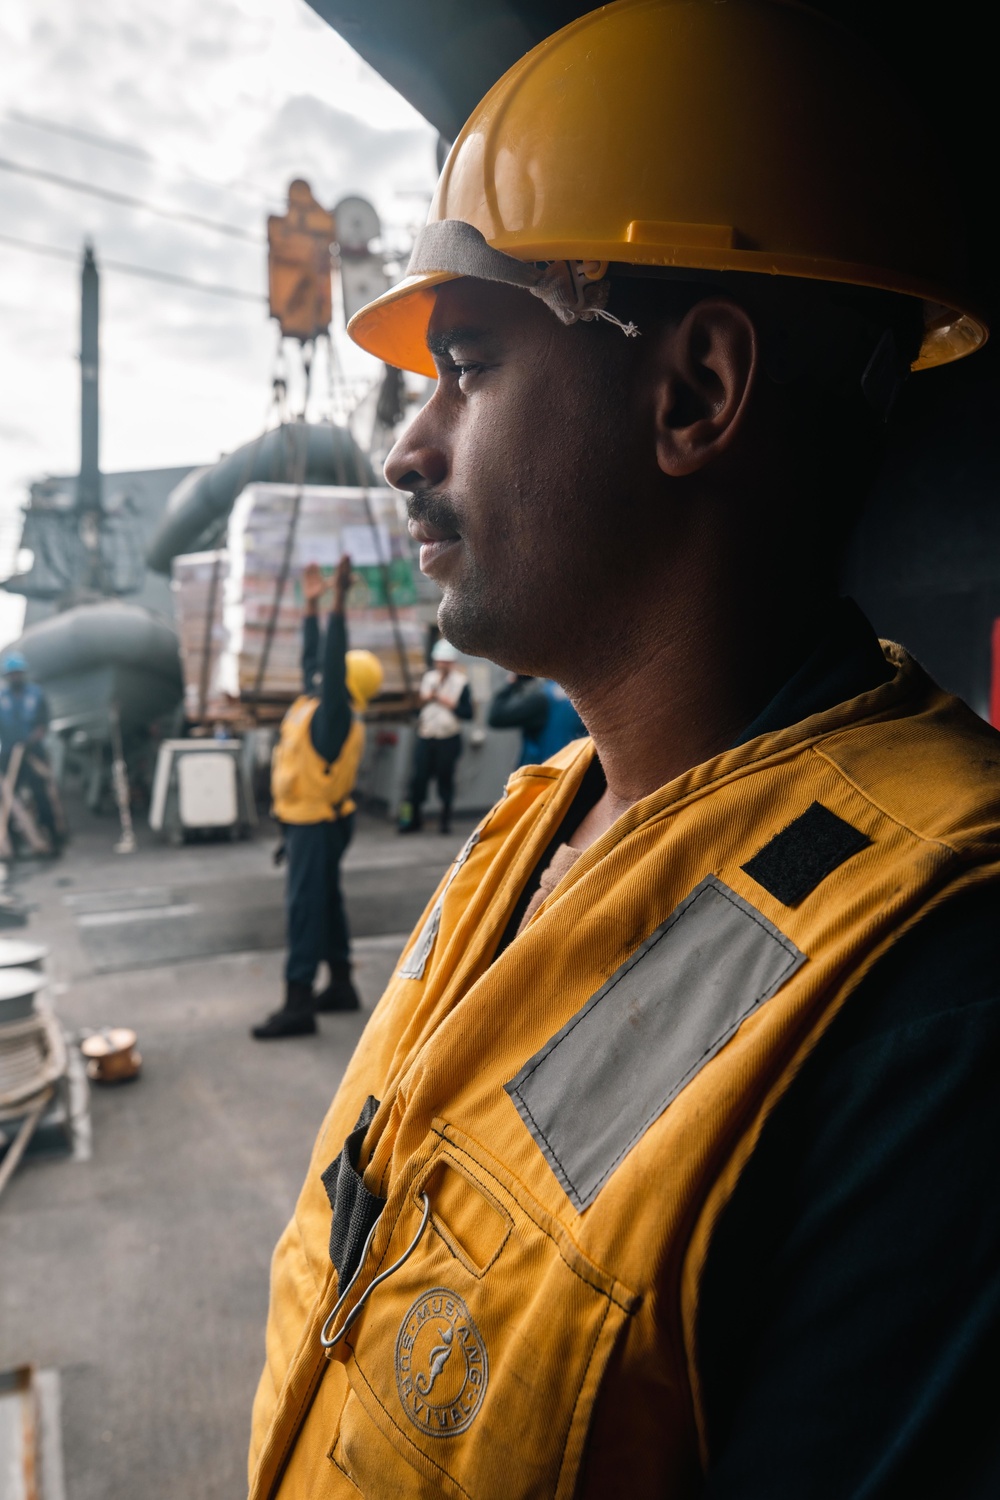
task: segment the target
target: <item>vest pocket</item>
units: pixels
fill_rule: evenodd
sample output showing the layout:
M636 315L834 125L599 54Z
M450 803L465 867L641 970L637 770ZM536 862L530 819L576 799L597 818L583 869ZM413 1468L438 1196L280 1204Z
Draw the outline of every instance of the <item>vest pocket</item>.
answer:
M409 1245L420 1222L424 1192L430 1200L430 1218L414 1254L372 1295L341 1349L352 1390L343 1409L334 1460L364 1494L445 1495L480 1500L570 1496L575 1488L594 1402L613 1344L639 1299L582 1254L565 1231L479 1146L439 1120L427 1149L413 1163L405 1189L391 1194L383 1220L390 1231L377 1260L363 1274L367 1281L385 1269Z

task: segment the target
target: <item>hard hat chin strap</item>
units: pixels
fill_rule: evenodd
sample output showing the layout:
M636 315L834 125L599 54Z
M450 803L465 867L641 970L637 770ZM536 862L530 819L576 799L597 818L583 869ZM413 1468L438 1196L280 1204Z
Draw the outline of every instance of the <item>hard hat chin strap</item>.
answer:
M491 247L476 227L461 220L443 220L429 224L418 234L407 269L407 276L443 272L520 287L538 297L566 325L600 319L614 324L628 337L638 337L640 330L633 322L624 323L605 309L611 286L607 279L607 261L558 260L547 262L527 262Z
M600 319L618 326L626 337L637 337L641 333L635 322L624 323L605 308L611 288L607 278L608 262L569 260L542 263L538 281L528 289L546 304L564 324Z

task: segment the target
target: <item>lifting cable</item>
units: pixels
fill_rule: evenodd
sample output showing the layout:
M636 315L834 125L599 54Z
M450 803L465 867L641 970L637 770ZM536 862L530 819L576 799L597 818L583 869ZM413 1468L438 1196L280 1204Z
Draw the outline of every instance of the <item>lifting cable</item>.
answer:
M236 498L240 496L249 483L263 443L269 432L274 430L268 426L272 415L277 409L280 428L285 426L282 407L284 383L280 375L283 339L279 332L278 345L273 368L275 373L272 379L272 393L261 431L252 444L244 462L242 475L236 489ZM218 577L221 570L221 550L228 550L228 520L227 516L225 541L222 548L217 544L213 550L218 554L214 560L207 617L205 623L200 671L199 718L203 720L207 701L207 692L211 661L211 631L213 620Z
M368 484L356 467L355 476L362 494L362 499L371 531L385 598L405 692L408 696L412 696L414 690L410 674L409 665L393 593L390 566L382 555L381 538L375 518ZM337 441L337 431L343 431L352 442L355 453L362 451L355 439L349 415L342 429L334 422L330 430L334 447L334 463L340 485L346 487L344 473L344 451ZM341 373L332 336L329 330L326 335L331 396L331 407L336 379ZM367 457L369 466L374 448L374 428L373 440L369 445Z
M383 584L383 589L400 666L406 696L412 696L414 690L410 674L409 665L396 605L393 595L390 565L382 557L381 537L374 517L369 488L366 483L362 488L362 496L375 544L375 548Z

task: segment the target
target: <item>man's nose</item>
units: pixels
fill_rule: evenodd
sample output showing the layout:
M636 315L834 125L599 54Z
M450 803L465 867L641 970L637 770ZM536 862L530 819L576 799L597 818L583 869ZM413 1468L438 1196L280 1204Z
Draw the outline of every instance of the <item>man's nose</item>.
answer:
M433 488L443 482L448 472L447 460L441 445L433 440L425 420L426 407L396 442L384 463L385 478L392 487L404 491Z

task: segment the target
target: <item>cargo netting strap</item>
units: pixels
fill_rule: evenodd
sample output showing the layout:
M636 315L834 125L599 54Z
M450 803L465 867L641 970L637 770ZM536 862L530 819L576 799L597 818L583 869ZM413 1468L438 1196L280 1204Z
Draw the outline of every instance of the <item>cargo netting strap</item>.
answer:
M390 564L382 555L381 536L374 515L368 487L364 486L362 490L362 496L372 533L387 606L396 647L405 691L408 696L412 694L414 690L410 674L408 659L393 595Z
M266 673L291 564L304 492L304 481L307 464L308 430L303 423L301 449L294 466L295 471L293 481L295 492L282 561L276 585L274 599L266 630L254 687L254 695L259 697ZM292 435L296 428L288 427L287 432Z
M207 704L215 610L221 571L222 554L217 551L213 563L210 581L205 622L200 673L198 719L204 719Z
M383 557L381 539L371 502L369 486L362 481L355 458L355 476L358 481L372 536L395 645L399 661L402 679L407 696L411 696L414 690L407 655L392 589L390 560ZM333 426L334 457L339 485L347 487L343 449L337 442L337 426ZM346 429L346 436L354 440L349 424ZM354 450L355 456L359 450L355 444Z

